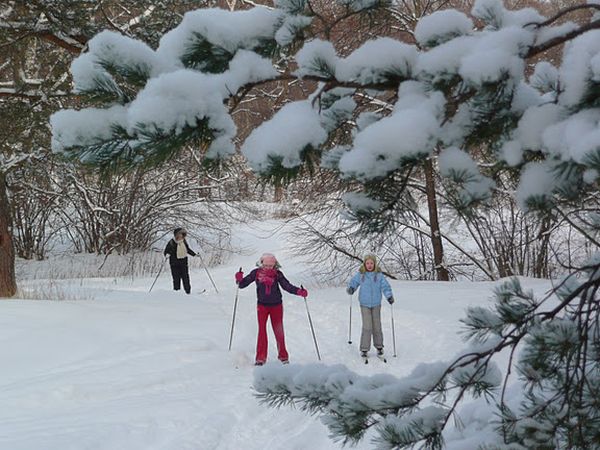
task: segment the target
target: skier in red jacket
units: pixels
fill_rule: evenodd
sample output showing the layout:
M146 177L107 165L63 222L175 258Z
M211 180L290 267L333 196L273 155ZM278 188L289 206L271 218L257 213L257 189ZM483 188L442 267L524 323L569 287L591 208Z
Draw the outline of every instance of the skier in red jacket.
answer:
M276 338L278 351L278 358L284 365L289 362L288 353L286 349L283 324L283 309L281 288L292 294L307 297L308 293L305 289L296 287L290 283L279 269L280 266L274 254L266 253L261 256L258 267L245 276L242 271L236 273L235 278L239 288L245 288L253 282L256 282L257 299L258 332L255 365L262 365L267 361L268 342L266 324L270 315L272 328Z

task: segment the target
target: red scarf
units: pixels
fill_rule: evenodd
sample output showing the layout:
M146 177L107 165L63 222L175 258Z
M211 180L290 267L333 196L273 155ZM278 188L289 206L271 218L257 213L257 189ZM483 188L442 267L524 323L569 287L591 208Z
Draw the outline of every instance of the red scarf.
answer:
M265 285L265 289L266 295L270 295L271 289L277 278L277 269L273 268L272 269L264 268L259 268L257 275L257 281L260 283Z

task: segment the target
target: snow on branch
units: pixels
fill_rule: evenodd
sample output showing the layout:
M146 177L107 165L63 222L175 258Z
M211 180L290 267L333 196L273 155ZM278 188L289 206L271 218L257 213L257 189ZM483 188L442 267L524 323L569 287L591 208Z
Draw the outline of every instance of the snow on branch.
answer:
M144 84L150 77L158 75L164 70L156 54L150 47L138 40L124 36L122 34L110 31L102 31L88 42L88 52L83 54L73 61L71 68L74 83L75 91L80 92L92 91L103 83L112 85L114 90L118 90L116 82L108 70L128 78L138 78L137 82Z
M0 30L15 32L22 34L31 34L54 44L74 54L78 54L85 48L85 41L80 37L72 36L60 31L54 31L45 25L37 22L35 25L25 22L9 21L0 18Z
M39 89L34 89L36 90L18 88L2 87L0 90L0 97L8 97L37 100L40 99L45 99L53 97L68 97L73 95L72 93L56 90L49 93L44 92Z
M89 50L74 61L71 68L76 91L104 101L108 108L117 108L112 102L119 102L123 112L102 126L83 127L79 124L94 120L105 121L110 117L97 109L82 111L81 119L76 118L78 111L69 112L75 130L69 131L69 121L59 119L53 120L54 150L82 156L90 163L122 159L131 164L163 160L173 154L190 140L198 140L207 144L207 158L221 158L232 153L236 129L224 103L244 87L256 83L264 83L275 78L278 74L268 56L273 56L278 46L276 35L285 24L288 39L311 23L303 17L282 9L262 7L241 11L229 11L218 9L204 9L188 12L179 26L164 35L156 51L140 41L109 31L98 34L89 42ZM68 136L80 136L80 140L72 139Z
M439 129L444 107L444 97L438 93L428 93L422 84L413 81L402 83L399 92L399 98L393 114L370 125L356 135L353 148L341 156L339 168L342 173L361 179L370 179L383 176L388 173L427 156L432 152L437 133Z
M302 162L302 153L307 151L311 148L317 148L324 142L327 137L325 130L321 126L318 112L313 107L309 101L304 101L287 104L276 113L271 120L264 123L253 131L246 140L241 150L248 160L251 167L257 172L267 172L279 166L290 169L298 167Z
M113 128L114 135L82 140L95 143L103 159L131 154L137 160L159 152L164 158L191 140L202 140L211 156L222 157L234 152L235 127L230 116L250 90L274 81L290 83L298 79L321 82L311 106L321 108L315 113L308 105L285 108L250 135L242 150L257 172L268 174L267 168L279 168L290 174L305 163L319 157L341 125L354 127L344 151L329 152L331 167L343 175L363 182L382 179L416 165L445 147L467 148L478 143L493 142L502 158L513 167L520 167L534 151L566 164L579 166L588 186L596 179L598 155L594 133L586 134L586 145L576 149L569 145L558 148L543 136L552 134L555 123L573 116L566 128L586 127L584 110L597 105L595 98L600 81L600 52L595 22L576 26L569 23L554 29L540 13L531 8L508 10L501 0L476 0L471 14L486 24L478 30L464 13L447 9L422 18L417 24L416 37L423 49L385 36L367 42L343 59L330 41L315 39L304 44L295 57L298 68L294 73L282 45L288 45L310 22L311 4L300 0L276 2L275 8L256 7L243 11L201 9L187 13L181 24L163 37L156 52L142 43L111 32L101 33L90 42L90 51L77 59L72 68L76 90L101 93L122 104L125 114L119 128ZM573 40L565 50L562 67L555 69L541 63L530 80L525 79L526 60L542 47L549 48L557 40ZM394 94L392 114L375 116L367 123L354 117L358 99L368 95L375 99L382 90ZM493 184L479 174L469 183L467 204L483 201ZM340 88L354 89L333 105L323 103L324 94ZM141 151L111 153L101 142L104 138ZM381 6L378 2L344 2L351 13ZM289 135L293 126L303 131L286 146L283 130ZM570 175L552 186L563 191L576 172L566 170ZM130 87L122 84L121 77L140 89L132 96ZM283 28L288 35L283 41L277 37ZM151 150L144 153L140 143ZM543 106L550 100L555 106Z
M357 81L364 85L376 84L392 80L397 81L410 78L418 56L415 47L390 38L384 37L368 41L345 58L338 62L335 73L337 79L341 81Z
M266 366L255 371L254 386L258 398L264 403L277 407L293 405L305 411L319 414L335 438L353 444L361 439L369 428L376 424L376 442L390 448L414 445L421 442L442 443L441 433L453 409L440 403L438 407L419 407L424 398L448 389L471 390L476 397L494 389L501 384L502 378L496 366L488 360L489 355L496 352L496 340L486 346L471 347L460 354L453 363L439 362L417 365L409 375L399 378L389 375L360 376L341 365L330 366L316 365Z
M471 19L465 13L450 9L446 10L437 11L419 20L415 29L415 37L418 43L424 47L432 47L448 41L456 37L468 34L473 31L474 25Z
M287 15L282 10L263 7L255 7L248 10L238 11L228 11L214 8L197 10L186 13L180 25L163 36L157 51L158 56L167 64L177 67L182 65L195 67L199 69L213 72L217 71L240 49L263 51L263 46L273 41L275 35Z

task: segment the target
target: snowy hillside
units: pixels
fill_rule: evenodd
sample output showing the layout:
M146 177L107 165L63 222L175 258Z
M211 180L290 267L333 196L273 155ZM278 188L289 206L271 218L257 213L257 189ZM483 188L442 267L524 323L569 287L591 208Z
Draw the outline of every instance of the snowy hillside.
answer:
M170 276L165 270L151 294L147 292L153 278L116 280L85 279L77 287L93 294L94 300L68 301L3 300L0 318L0 449L20 450L115 449L324 449L339 448L327 437L327 429L315 418L289 408L275 410L259 404L252 391L256 330L255 289L241 290L232 352L227 351L230 324L235 292L234 273L241 265L247 273L262 251L274 251L282 263L284 272L293 284L303 284L309 291L309 304L324 364L344 364L363 375L386 372L399 376L408 374L417 363L447 358L460 348L459 320L466 305L486 303L492 283L391 282L396 297L395 314L398 358L392 358L390 308L386 305L382 312L388 365L376 359L364 366L358 355L357 345L360 320L356 303L353 312L353 346L347 343L349 299L342 288L315 289L305 268L286 248L285 228L272 233L279 223L265 222L237 229L235 237L248 253L210 271L220 290L215 294L203 270L192 271L192 296L170 291ZM317 362L304 305L298 297L286 295L284 324L292 365ZM457 443L455 431L448 434L448 448L475 449L478 442ZM547 282L528 281L524 284L541 292L549 286ZM277 364L273 337L270 330L270 363ZM358 448L372 448L368 438ZM206 294L196 293L206 287Z

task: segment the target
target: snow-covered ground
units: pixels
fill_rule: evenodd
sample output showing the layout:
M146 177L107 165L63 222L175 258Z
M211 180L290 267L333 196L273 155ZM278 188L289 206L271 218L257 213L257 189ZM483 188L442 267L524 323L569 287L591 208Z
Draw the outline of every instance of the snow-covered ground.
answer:
M220 291L216 293L202 269L192 271L193 289L207 288L207 293L187 295L170 290L170 276L166 269L150 295L148 290L153 278L95 279L56 281L65 288L86 292L86 300L47 301L13 300L0 302L0 450L127 449L331 449L340 446L332 442L319 419L289 408L275 410L259 404L252 391L254 351L256 334L255 295L253 287L240 291L232 352L227 351L232 311L236 289L232 275L241 265L247 273L263 251L275 251L290 282L309 289L309 305L324 364L342 363L364 375L386 372L399 376L407 374L418 362L446 360L461 348L459 319L468 304L486 304L493 283L394 282L397 358L392 357L390 307L384 306L383 319L388 365L376 360L365 366L358 356L357 347L360 319L356 302L352 324L354 345L347 345L349 299L342 287L316 289L300 259L284 250L290 238L275 220L238 228L235 237L244 254L233 258L228 264L210 270ZM304 305L299 297L286 295L284 324L291 363L314 363L316 356ZM542 293L548 286L548 282L528 280L524 284ZM273 337L270 333L270 360L277 364ZM367 439L356 448L373 448Z

